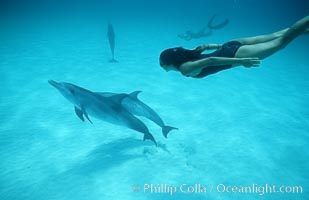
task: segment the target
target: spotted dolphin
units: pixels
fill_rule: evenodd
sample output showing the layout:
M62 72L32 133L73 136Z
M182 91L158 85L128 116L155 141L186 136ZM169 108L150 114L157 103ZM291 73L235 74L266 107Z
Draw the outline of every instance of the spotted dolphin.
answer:
M121 101L127 96L121 94L110 97L105 97L101 95L86 89L80 87L70 83L62 82L58 82L51 80L47 81L53 86L70 102L74 105L76 115L83 121L85 121L85 118L92 123L89 116L117 125L127 127L134 130L144 134L144 140L151 140L157 145L156 141L153 136L149 131L145 124L128 111L122 106Z
M111 58L110 62L118 62L118 61L114 59L114 55L115 43L115 34L113 26L109 21L107 28L107 35L111 51L112 55L112 60Z
M123 93L121 94L126 96L122 101L122 105L131 113L134 115L145 117L152 121L162 128L162 132L165 138L166 136L167 138L168 133L173 130L178 128L173 127L165 125L165 124L159 115L151 108L140 100L138 99L138 95L139 95L141 91L136 91L129 94ZM118 94L110 92L102 92L98 93L105 97L113 97L115 94L116 96L120 94Z

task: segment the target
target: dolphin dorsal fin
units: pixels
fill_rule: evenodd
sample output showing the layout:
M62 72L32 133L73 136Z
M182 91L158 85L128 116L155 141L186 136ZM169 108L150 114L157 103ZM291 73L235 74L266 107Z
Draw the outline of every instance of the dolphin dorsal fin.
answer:
M135 91L129 94L129 95L131 98L138 99L138 95L143 91Z
M123 99L127 97L129 95L125 94L116 94L107 98L113 99L111 100L115 102L117 103L121 103Z

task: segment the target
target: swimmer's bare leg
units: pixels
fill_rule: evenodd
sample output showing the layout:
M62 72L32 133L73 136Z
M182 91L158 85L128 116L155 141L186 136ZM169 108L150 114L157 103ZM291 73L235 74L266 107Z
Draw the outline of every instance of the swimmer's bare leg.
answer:
M256 57L262 59L267 57L273 54L282 49L298 36L304 33L308 33L309 23L309 15L305 17L298 21L287 30L283 30L276 33L280 36L275 39L271 40L267 42L263 42L255 44L241 46L237 51L235 55L236 58Z
M287 28L270 34L256 36L252 37L247 37L245 38L233 39L245 45L250 45L267 42L273 40L278 39L276 38L282 37L291 29L289 28ZM301 24L306 22L307 19L308 21L308 16L307 16L295 23L295 24L290 28L295 29L295 27L297 24ZM305 30L299 32L302 32L299 34L308 34L309 32L309 27L305 28Z

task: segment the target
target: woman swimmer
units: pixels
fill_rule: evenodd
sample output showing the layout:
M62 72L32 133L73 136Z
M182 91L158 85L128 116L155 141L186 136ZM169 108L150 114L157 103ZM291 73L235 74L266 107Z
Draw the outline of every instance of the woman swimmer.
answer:
M271 34L245 38L235 39L221 45L219 44L207 44L199 46L192 50L185 49L181 47L172 48L164 50L160 55L160 66L167 71L173 70L181 72L185 76L196 78L201 78L236 66L253 67L257 67L260 63L261 60L273 54L282 49L298 36L304 33L309 33L309 15L296 22L296 23L289 28L276 32ZM201 53L206 50L217 50L208 54L203 54Z

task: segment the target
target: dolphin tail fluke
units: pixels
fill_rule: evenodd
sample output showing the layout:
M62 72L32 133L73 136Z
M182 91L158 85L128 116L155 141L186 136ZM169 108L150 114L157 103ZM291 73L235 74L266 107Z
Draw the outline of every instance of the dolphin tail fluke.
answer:
M165 138L167 138L168 133L173 130L177 130L179 129L174 127L168 126L163 126L162 128L162 132Z
M144 140L145 141L146 140L150 140L154 142L157 147L157 142L156 141L151 133L147 133L145 134L144 135L143 141Z

